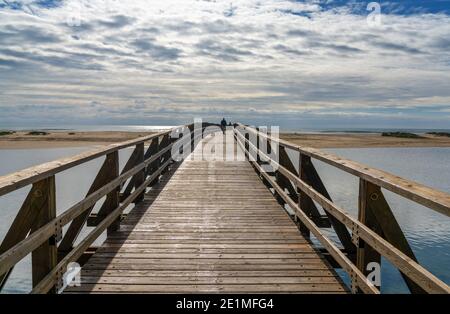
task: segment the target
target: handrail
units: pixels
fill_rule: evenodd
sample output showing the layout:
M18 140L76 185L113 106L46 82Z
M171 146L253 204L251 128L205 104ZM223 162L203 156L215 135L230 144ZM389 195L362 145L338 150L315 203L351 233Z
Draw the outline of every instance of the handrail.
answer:
M275 181L268 175L258 163L254 161L253 164L262 175L271 183L274 188L289 205L293 209L295 209L297 214L301 215L302 220L309 228L335 259L347 272L355 275L359 286L363 289L364 292L372 294L379 294L379 292L373 284L366 279L361 271L354 265L351 262L345 254L331 241L326 237L308 216L304 213L300 209ZM240 147L245 150L245 146L239 141L238 142Z
M0 255L0 275L4 273L32 251L46 241L53 235L61 231L64 226L80 215L91 206L95 204L99 200L113 190L124 183L131 177L143 169L148 165L160 157L170 149L172 148L173 143L141 164L128 171L106 185L102 187L65 211L57 217L49 222L38 230L32 233L26 238L18 243L7 251Z
M118 217L119 217L126 208L139 194L143 192L148 185L160 174L163 169L167 167L171 160L168 160L129 196L127 198L123 203L112 212L96 227L66 256L42 279L40 283L35 286L31 292L32 294L48 292L55 283L57 283L57 276L61 271L65 269L70 262L78 259L111 223Z
M354 218L327 198L279 163L275 161L262 151L248 139L244 137L238 129L235 129L236 138L240 146L249 153L250 149L261 158L271 162L276 169L294 183L295 187L299 189L309 197L323 207L326 212L334 217L352 230L356 239L360 238L382 255L417 284L426 291L432 293L450 293L450 287L432 274L408 256L361 222ZM309 228L335 259L341 267L349 273L363 291L373 293L372 289L360 278L361 274L355 271L355 266L349 260L342 257L341 253L335 246L331 245L328 239L322 234L320 230L295 202L284 191L263 169L256 160L250 160L257 169L260 174L269 182L276 191L293 210L303 223ZM255 134L262 135L269 140L273 138L255 130ZM241 140L246 144L242 145ZM243 128L250 129L248 126ZM278 142L275 138L274 141ZM284 145L285 141L281 144Z
M370 167L354 161L347 159L313 148L296 145L284 140L276 138L239 123L237 125L242 128L267 139L276 142L285 147L301 153L345 171L372 183L436 211L445 215L450 216L450 194L445 193L416 182L402 178L384 171Z
M84 199L57 216L55 212L43 222L36 224L27 221L27 227L19 226L27 233L9 240L6 246L1 245L0 258L0 291L3 278L7 277L13 267L27 255L51 244L58 253L63 253L59 260L54 261L46 272L38 275L39 281L33 283L32 293L46 293L59 284L62 274L69 263L78 260L103 231L111 227L120 217L129 204L139 202L146 188L155 182L172 161L172 157L167 155L172 148L183 149L177 145L187 138L169 140L169 134L175 130L179 131L183 128L189 128L191 148L195 145L197 138L204 136L206 128L203 124L199 136L193 129L193 125L188 125L125 142L106 146L95 150L23 170L11 175L0 177L0 196L30 184L34 185L28 196L34 197L34 187L44 181L53 180L52 190L53 196L55 191L54 180L55 174L98 157L106 156L105 165L109 166L108 161L117 163L110 172L118 172L113 176L106 176L102 166L99 173L100 180L95 179L93 185ZM275 161L250 140L243 135L245 130L271 141L278 143L283 147L298 151L301 156L305 155L319 160L355 175L361 179L379 186L447 215L450 211L450 202L446 202L450 195L361 164L313 149L295 145L271 136L247 126L238 123L233 132L238 144L250 158L250 151L255 152L261 159L271 161L276 173L286 178L302 198L307 197L322 207L330 220L335 219L347 231L346 226L352 233L350 244L355 244L358 255L362 250L362 245L366 244L393 264L405 276L425 292L436 293L450 293L450 287L423 267L403 248L398 247L383 235L374 230L364 221L356 219L332 202L327 192L322 191L302 177L300 168L298 175L292 166L288 167L285 161ZM286 192L286 186L266 172L257 160L249 160L254 167L269 184L280 198L294 211L297 218L313 233L329 254L352 278L352 291L378 294L379 290L365 276L359 257L356 263L349 250L343 251L321 231L315 220L305 212L302 203L292 196L297 192L291 189ZM115 194L115 202L96 220L94 229L75 246L68 240L69 246L57 245L64 226L71 222L75 232L83 223L84 215L88 216L95 204L104 197L109 197ZM133 146L137 146L120 175L118 167L118 150ZM123 186L131 178L128 185L121 197L119 193ZM144 144L148 141L152 141L147 152L144 153ZM47 211L55 205L45 204ZM414 191L417 190L421 193L417 196ZM73 232L74 239L79 235ZM399 182L394 188L394 181ZM433 197L427 195L429 190ZM414 192L406 190L410 187ZM377 174L383 173L382 178Z
M94 205L105 196L109 197L113 192L118 193L128 179L132 178L128 185L135 185L134 190L123 200L116 199L116 203L92 231L75 247L66 252L60 251L62 245L58 247L57 251L66 254L57 264L55 263L38 283L35 283L33 272L33 292L48 292L54 285L59 283L64 268L70 261L76 261L105 229L110 227L113 222L117 220L130 203L139 201L138 197L159 177L172 161L172 156L167 156L171 149L183 149L184 145L190 143L192 149L195 145L197 138L204 136L210 123L203 124L198 135L193 125L175 127L170 130L124 142L110 145L85 153L51 162L23 170L17 173L0 178L0 196L30 184L38 184L49 178L54 178L55 174L98 157L107 156L105 163L113 161L117 164L111 169L102 167L97 176L101 176L101 181L92 184L102 184L93 189L85 198L59 215L55 215L27 235L29 229L34 223L29 221L25 222L28 227L21 226L21 238L10 238L0 254L0 289L8 277L11 270L20 260L46 243L52 238L57 243L56 237L62 234L63 227L83 215L90 213ZM118 172L118 150L129 147L136 145L135 151L131 156L122 174L108 180L110 176L105 176L106 172ZM179 132L186 127L189 134L187 143L184 132L182 138L168 139L171 132ZM146 153L144 155L144 141L152 141ZM144 171L143 177L141 181L135 177ZM27 197L35 197L33 188ZM83 224L74 226L75 230L82 227ZM22 221L29 219L28 217L21 217ZM26 199L23 206L29 206ZM153 168L156 161L157 169ZM17 179L11 181L12 176ZM23 215L20 210L19 215Z
M74 156L63 158L45 163L18 171L5 176L0 177L0 196L4 195L18 189L41 180L45 178L89 161L116 151L146 142L162 136L170 134L173 130L177 130L186 126L183 125L175 127L169 130L122 142L108 145L89 151L78 154Z

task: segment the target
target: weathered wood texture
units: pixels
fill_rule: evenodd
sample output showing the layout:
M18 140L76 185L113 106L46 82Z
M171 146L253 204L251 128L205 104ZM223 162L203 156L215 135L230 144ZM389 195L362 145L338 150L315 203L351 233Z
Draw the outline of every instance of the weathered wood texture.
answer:
M384 222L383 233L386 237L396 237L395 241L390 242L382 237L363 222L357 220L333 203L325 193L318 191L282 165L272 160L272 164L298 188L322 207L325 211L352 230L352 238L357 246L363 241L383 256L399 269L403 275L407 277L408 281L412 281L422 289L430 293L450 293L450 287L420 265L408 253L409 246L401 231L400 226L388 221L396 221L381 193L376 192L381 191L379 186L369 194L373 202L366 204L367 200L365 195L368 191L362 190L360 201L361 220L365 220L367 205L376 209L371 209L372 213L377 213L376 218L381 227ZM301 220L315 235L328 251L347 272L352 274L352 283L358 281L358 286L369 291L377 292L373 286L367 284L367 280L358 268L344 256L339 256L341 252L331 245L328 240L311 220L283 190L268 174L263 172L258 163L252 162L270 184L291 208L295 209ZM235 133L241 147L255 147L255 145L249 142L237 129ZM365 262L363 256L363 251L359 250L359 259L358 266L362 266ZM262 158L270 159L264 152L258 151ZM418 291L413 287L412 291ZM355 293L357 289L352 289Z
M296 145L284 140L269 136L263 133L258 133L259 135L272 141L277 142L282 146L328 164L383 188L420 204L450 217L450 194L428 187L416 182L402 178L381 170L373 168L363 164L350 160L313 148ZM245 130L251 133L257 133L255 129L239 123L237 125L240 130Z
M275 293L347 293L347 289L327 262L299 232L294 223L259 179L251 165L245 161L234 161L212 160L218 148L213 145L205 145L207 160L197 160L203 145L199 145L191 156L171 171L145 195L144 201L138 204L122 223L119 230L111 233L106 241L82 268L82 286L68 288L65 292L76 293ZM210 144L214 137L207 137L202 144Z

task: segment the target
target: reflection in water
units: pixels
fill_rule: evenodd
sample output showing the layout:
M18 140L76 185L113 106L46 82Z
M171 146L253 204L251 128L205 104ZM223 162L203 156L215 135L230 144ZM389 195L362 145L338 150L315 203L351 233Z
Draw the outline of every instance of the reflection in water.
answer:
M406 200L391 193L385 192L386 197L421 264L441 279L450 284L449 264L450 260L450 219L442 215ZM406 178L411 179L446 192L450 192L450 148L377 148L375 149L328 149L329 152L385 170ZM103 160L101 158L76 167L57 175L57 207L59 214L84 197ZM357 213L358 179L332 167L316 161L316 166L334 201L340 206L356 217ZM89 148L60 148L62 149L24 150L0 150L0 175L2 175L58 158L73 155ZM0 239L4 236L17 213L18 208L23 201L30 188L28 187L0 198ZM30 291L31 285L30 256L28 256L17 265L4 291L9 293ZM382 280L383 292L406 292L407 290L398 272L384 260L382 270ZM131 148L120 153L121 168L131 153ZM290 153L292 158L298 157Z

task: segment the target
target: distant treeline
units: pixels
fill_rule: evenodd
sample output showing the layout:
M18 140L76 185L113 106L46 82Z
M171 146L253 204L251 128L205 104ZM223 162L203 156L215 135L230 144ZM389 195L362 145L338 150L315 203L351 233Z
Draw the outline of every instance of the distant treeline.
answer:
M418 135L414 133L404 132L384 132L383 131L382 136L390 137L407 138L423 138L423 137Z
M31 131L26 134L26 135L43 136L50 134L48 132L40 131ZM14 131L0 131L0 136L4 136L11 135L17 133Z
M40 131L30 131L30 132L26 134L28 135L33 135L44 136L49 134L48 132Z
M424 137L414 133L406 132L384 132L383 131L382 136L390 137L407 138L424 138ZM437 136L450 137L450 133L448 132L428 132L425 134Z
M0 131L0 136L4 136L13 134L16 132L12 131Z
M427 134L438 136L450 137L450 133L448 132L428 132Z

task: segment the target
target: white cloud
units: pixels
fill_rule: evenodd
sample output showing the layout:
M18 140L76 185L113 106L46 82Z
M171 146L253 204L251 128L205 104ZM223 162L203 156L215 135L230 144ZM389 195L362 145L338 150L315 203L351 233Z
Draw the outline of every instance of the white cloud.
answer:
M32 10L23 11L0 9L0 112L22 107L17 119L24 115L39 117L36 113L41 105L49 116L58 114L64 119L64 114L81 119L98 117L116 119L137 115L142 119L158 116L169 119L191 114L220 115L224 112L237 118L258 115L267 119L276 115L285 115L286 119L301 118L301 114L335 114L338 120L340 115L358 112L355 116L372 116L376 119L387 114L390 107L395 112L419 106L422 110L435 110L437 118L443 119L441 108L448 108L450 101L450 55L449 51L450 19L447 15L420 14L407 16L385 15L380 28L368 27L364 16L351 14L348 10L323 10L315 1L299 2L280 0L197 1L167 0L161 1L67 0L60 7L42 8L26 0ZM2 115L1 122L16 121L10 116ZM103 105L91 107L93 102Z

